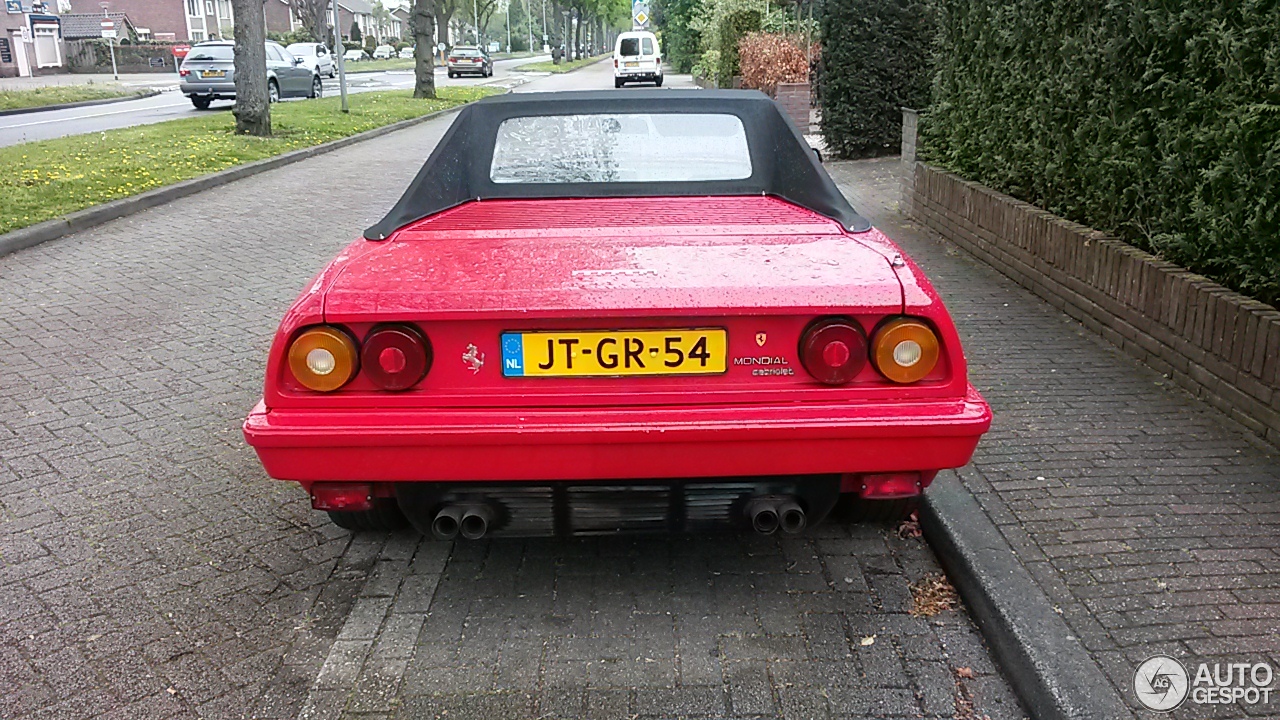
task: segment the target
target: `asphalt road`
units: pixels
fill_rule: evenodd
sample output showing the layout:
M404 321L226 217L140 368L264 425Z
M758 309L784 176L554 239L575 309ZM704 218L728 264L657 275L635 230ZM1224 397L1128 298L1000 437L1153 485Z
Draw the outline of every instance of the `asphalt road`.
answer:
M200 115L206 111L197 111L187 98L177 91L175 87L153 97L134 101L0 117L0 147L26 142L161 122ZM413 87L414 75L410 69L369 73L352 73L347 76L349 93L406 88ZM483 78L471 76L449 79L444 68L436 68L436 83L441 86L461 86L509 83L516 67L550 58L544 56L495 61L493 78ZM325 95L339 94L338 79L325 79L324 86ZM212 111L229 111L233 101L220 101L213 104Z

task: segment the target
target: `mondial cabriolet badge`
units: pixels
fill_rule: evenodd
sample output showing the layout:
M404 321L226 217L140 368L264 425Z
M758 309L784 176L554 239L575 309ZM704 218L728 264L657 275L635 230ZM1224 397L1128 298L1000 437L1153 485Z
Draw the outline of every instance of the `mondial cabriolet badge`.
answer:
M470 343L461 357L464 363L468 364L473 374L478 373L484 364L484 353L479 351L476 345Z

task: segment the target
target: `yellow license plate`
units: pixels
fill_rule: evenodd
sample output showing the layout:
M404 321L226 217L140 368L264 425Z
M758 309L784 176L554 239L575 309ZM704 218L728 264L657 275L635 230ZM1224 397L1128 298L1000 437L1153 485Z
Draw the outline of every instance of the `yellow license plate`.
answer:
M220 78L225 77L225 71L221 70L215 70L213 71L202 71L202 78Z
M624 65L626 67L638 67L640 63L636 62L625 62Z
M503 374L508 377L595 377L719 374L726 372L727 332L721 328L700 329L681 329L543 332L508 332L502 334Z

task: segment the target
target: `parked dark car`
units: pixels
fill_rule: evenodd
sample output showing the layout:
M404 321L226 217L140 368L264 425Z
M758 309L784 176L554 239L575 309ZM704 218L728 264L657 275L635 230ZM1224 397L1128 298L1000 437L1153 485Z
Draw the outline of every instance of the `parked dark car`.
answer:
M449 78L454 78L465 73L477 74L483 77L489 77L493 75L492 61L488 55L483 49L476 47L457 46L450 51L447 60L447 69Z
M180 91L189 98L197 109L207 109L214 100L234 100L236 96L234 80L234 43L230 41L210 41L196 44L190 51L180 67ZM295 57L279 44L268 41L265 46L269 97L271 102L290 97L318 98L323 94L321 76L300 58Z

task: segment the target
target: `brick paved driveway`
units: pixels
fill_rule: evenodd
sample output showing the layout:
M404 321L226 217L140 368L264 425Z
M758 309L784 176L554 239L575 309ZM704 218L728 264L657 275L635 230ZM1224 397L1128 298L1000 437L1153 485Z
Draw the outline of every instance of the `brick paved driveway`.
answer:
M969 696L994 719L1016 716L1017 708L962 610L928 620L909 617L907 583L937 570L922 542L891 537L887 528L841 531L787 543L755 539L459 546L424 544L409 535L352 538L313 512L297 487L268 480L240 436L239 423L259 393L267 344L282 312L316 269L394 201L424 158L445 127L445 119L228 185L0 260L0 688L0 719L296 717L314 684L321 692L339 680L324 663L368 642L370 613L420 622L424 652L378 646L381 662L403 661L403 699L414 708L478 712L472 701L429 694L490 691L496 702L572 714L574 708L686 709L695 712L812 715L827 702L839 714L965 716ZM954 669L974 670L958 690ZM407 604L392 604L388 593L399 591Z
M797 538L728 535L717 537L461 543L452 546L406 536L389 537L308 702L303 718L655 718L659 717L910 718L1003 719L1023 716L963 609L928 618L912 616L909 583L941 573L926 545L886 527L829 525Z
M0 718L87 718L113 709L118 718L295 716L373 557L316 514L295 487L267 480L239 431L244 414L260 393L265 353L279 318L298 291L324 262L392 203L418 168L403 157L427 157L449 117L210 191L0 260L0 608Z
M929 274L955 317L970 363L971 379L991 404L996 422L961 476L1125 699L1134 704L1133 673L1138 663L1156 653L1172 654L1187 663L1266 662L1280 666L1280 454L1238 425L1084 329L1079 324L968 255L930 237L897 214L897 159L831 164L830 171L856 207L900 243ZM1172 717L1280 717L1280 700L1268 706L1203 708L1184 705Z

